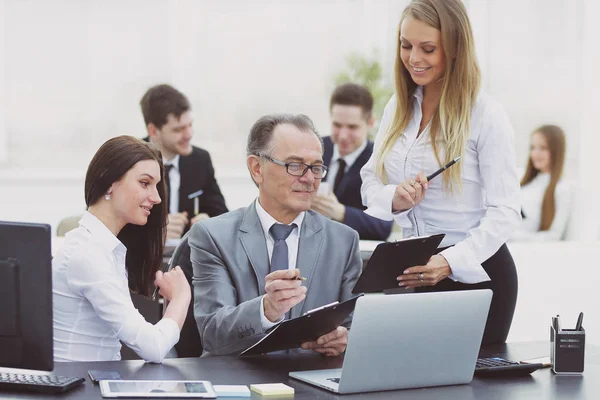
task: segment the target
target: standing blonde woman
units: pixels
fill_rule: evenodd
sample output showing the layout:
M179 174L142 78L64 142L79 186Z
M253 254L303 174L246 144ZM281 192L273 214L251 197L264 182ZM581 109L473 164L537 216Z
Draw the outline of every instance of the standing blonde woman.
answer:
M521 182L521 196L523 216L524 216L521 226L511 238L516 241L556 241L561 240L568 224L572 200L572 189L569 183L561 179L565 156L565 136L563 130L555 125L544 125L532 132L530 152L526 170Z
M517 293L517 277L514 263L505 243L520 221L519 183L514 162L513 129L502 107L480 89L480 73L475 54L472 30L465 8L459 0L415 0L404 10L400 22L396 63L396 92L385 108L372 157L361 171L363 182L361 193L369 214L387 220L394 219L402 228L404 237L445 233L438 253L425 265L411 267L398 277L399 286L424 291L445 291L490 288L494 293L483 339L484 343L504 343L512 321ZM425 177L449 161L460 156L462 160L429 183Z

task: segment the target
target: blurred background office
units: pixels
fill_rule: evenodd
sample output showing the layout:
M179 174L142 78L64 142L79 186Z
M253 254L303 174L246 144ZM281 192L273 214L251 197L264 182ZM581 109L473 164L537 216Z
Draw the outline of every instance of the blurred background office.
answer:
M185 92L193 106L195 134L193 143L211 152L218 181L230 210L248 205L258 192L247 177L244 148L249 127L262 114L278 112L305 113L311 117L322 135L330 134L329 97L340 76L357 66L349 56L381 71L375 103L385 103L392 87L397 24L408 0L168 0L0 0L0 203L0 220L49 222L55 231L62 218L84 211L83 178L94 151L108 138L125 134L144 138L146 132L138 101L150 86L166 82ZM600 215L597 164L600 141L597 121L600 60L600 25L595 21L600 12L597 0L464 0L474 29L484 89L505 106L515 130L516 164L524 170L528 157L531 131L542 124L556 124L566 132L567 150L562 178L580 183L574 188L574 208L564 237L579 242L600 240Z

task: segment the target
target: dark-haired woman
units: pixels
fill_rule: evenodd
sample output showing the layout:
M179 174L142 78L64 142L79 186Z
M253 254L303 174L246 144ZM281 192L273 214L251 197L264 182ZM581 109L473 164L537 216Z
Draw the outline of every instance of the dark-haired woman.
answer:
M560 127L553 125L543 125L532 133L529 159L525 173L521 181L521 198L523 219L520 227L512 237L512 241L560 241L564 235L569 220L571 205L573 198L571 185L561 179L565 156L565 135Z
M149 144L130 136L121 136L109 140L101 146L89 165L85 181L85 197L87 208L77 228L66 235L64 246L53 260L54 357L56 361L107 361L120 359L120 339L146 361L160 362L178 340L191 297L189 285L181 269L177 267L164 274L158 270L161 264L167 217L166 203L160 201L165 195L164 173L161 154ZM149 295L153 282L160 290L160 294L169 301L163 319L154 325L148 323L133 305L130 295L131 291L144 295Z

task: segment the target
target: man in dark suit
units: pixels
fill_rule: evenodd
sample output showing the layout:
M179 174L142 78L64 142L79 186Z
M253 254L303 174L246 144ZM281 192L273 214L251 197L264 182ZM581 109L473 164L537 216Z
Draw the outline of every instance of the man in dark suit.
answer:
M385 240L391 233L393 221L385 221L365 214L360 192L362 181L360 175L360 170L368 161L373 151L373 143L367 139L369 129L373 127L374 118L372 114L373 100L372 95L365 87L350 83L337 87L330 98L330 110L332 125L332 135L324 138L324 162L329 168L329 172L325 179L329 190L322 190L313 200L311 208L327 217L346 224L357 231L361 240Z
M166 83L150 88L141 99L140 103L148 134L147 139L161 151L166 171L166 178L169 189L169 223L167 227L167 238L179 238L196 222L228 212L223 196L214 175L214 170L209 153L205 150L191 145L193 134L191 108L188 99L180 92Z

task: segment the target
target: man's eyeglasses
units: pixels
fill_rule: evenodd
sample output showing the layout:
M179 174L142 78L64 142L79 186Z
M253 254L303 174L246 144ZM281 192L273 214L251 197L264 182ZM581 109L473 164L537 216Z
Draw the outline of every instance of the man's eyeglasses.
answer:
M311 170L313 174L315 179L320 179L324 178L327 174L327 167L321 164L313 165L309 165L304 163L296 162L290 162L286 163L267 156L263 156L268 160L278 165L286 167L286 172L291 175L296 176L304 176L309 169Z

